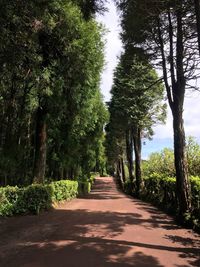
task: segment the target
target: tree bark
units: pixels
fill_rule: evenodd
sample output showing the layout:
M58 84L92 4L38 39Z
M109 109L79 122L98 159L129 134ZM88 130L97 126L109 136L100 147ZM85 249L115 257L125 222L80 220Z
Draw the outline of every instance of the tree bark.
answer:
M183 110L185 91L185 83L186 85L184 70L184 47L183 16L183 2L184 1L180 0L179 6L176 11L177 26L176 37L176 52L175 65L173 59L173 35L175 35L172 25L171 19L170 10L168 11L169 29L168 33L170 42L170 62L171 86L169 84L169 80L167 74L167 68L166 57L164 47L164 42L161 30L161 26L158 18L158 33L160 46L160 50L162 57L163 76L167 93L168 101L172 112L173 118L174 144L175 167L176 171L176 190L179 209L179 214L182 218L186 212L190 210L191 206L190 193L190 189L188 179L188 174L186 157L185 150L185 136L183 118ZM175 77L175 68L176 70L176 80Z
M190 210L191 206L190 197L190 190L188 178L188 172L186 156L186 147L185 136L184 125L182 115L182 108L179 106L175 105L173 112L173 118L174 140L174 155L175 159L176 179L176 186L177 190L176 191L179 209L179 215L183 215Z
M122 176L123 184L126 180L125 173L124 161L122 157L120 161L121 163Z
M197 29L198 41L199 55L200 53L200 1L198 0L194 0L195 9L196 21Z
M46 165L46 142L47 138L46 129L46 111L41 107L39 107L37 111L36 125L35 140L35 152L34 169L33 173L34 179L32 180L36 183L43 183L44 181Z
M122 172L122 168L121 161L122 160L118 159L117 168L117 178L118 178L120 182L122 187L123 187L123 183Z
M133 170L133 139L132 132L129 128L126 132L126 150L128 165L129 174L129 178L131 182L132 184L134 179Z
M175 159L176 179L177 199L178 197L179 210L180 216L182 216L191 209L190 190L188 178L188 169L186 157L186 152L185 135L183 119L183 110L185 91L185 84L186 84L184 72L184 65L183 61L184 57L183 30L183 24L182 20L183 12L181 5L177 12L177 40L176 57L177 81L174 87L172 84L173 97L174 103L172 109L173 117L174 139L174 153Z
M142 179L141 162L141 147L142 149L141 140L141 131L138 127L134 135L134 143L135 161L135 167L136 185L136 193L138 197L139 197L142 185Z

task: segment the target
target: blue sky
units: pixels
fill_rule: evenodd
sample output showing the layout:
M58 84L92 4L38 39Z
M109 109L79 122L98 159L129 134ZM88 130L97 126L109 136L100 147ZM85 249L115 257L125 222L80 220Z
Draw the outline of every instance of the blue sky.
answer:
M173 139L171 138L154 138L152 141L148 140L144 140L142 148L142 158L146 160L151 153L160 151L164 148L166 147L169 148L173 148Z
M107 2L107 7L109 11L102 16L98 16L97 20L103 24L104 24L108 31L105 37L106 43L105 52L105 56L106 64L102 75L101 90L104 97L105 101L110 101L110 91L112 86L113 76L113 71L117 65L118 57L122 50L122 44L119 37L120 29L119 23L120 25L119 17L117 13L116 8L112 0ZM192 91L186 93L184 108L184 116L185 128L186 136L193 136L200 140L200 93ZM154 141L147 141L145 146L143 146L143 158L147 158L150 153L162 150L165 147L173 147L173 140L172 119L171 112L168 106L168 114L167 119L165 125L159 125L154 127L155 134L153 140Z

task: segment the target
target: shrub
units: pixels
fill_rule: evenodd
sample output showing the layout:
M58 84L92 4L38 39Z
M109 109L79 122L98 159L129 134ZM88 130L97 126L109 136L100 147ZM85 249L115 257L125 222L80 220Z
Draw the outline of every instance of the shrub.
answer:
M80 196L81 195L82 195L90 193L91 189L91 183L87 181L79 181L78 185L79 183L78 191Z
M4 188L0 188L0 216L8 216L20 214L38 214L42 210L46 210L51 207L53 202L58 201L65 200L69 200L76 197L78 193L78 181L73 181L64 180L62 181L52 182L51 184L47 185L34 184L27 187L21 188L8 186Z
M191 183L192 197L192 206L193 210L192 215L192 219L195 225L199 227L200 229L200 177L196 177L192 176L190 179Z
M57 181L46 185L36 184L31 185L27 187L22 188L16 187L18 186L13 187L9 186L0 188L0 216L8 216L20 214L38 214L42 210L46 210L51 207L53 202L63 201L66 200L70 200L77 197L78 193L82 195L91 192L91 187L95 180L95 175L93 174L88 178L84 177L83 179L78 181L64 180Z
M27 187L23 190L23 194L21 200L19 197L19 201L16 204L16 209L20 206L21 208L21 210L16 210L16 213L21 213L26 212L34 214L39 214L40 210L46 210L50 208L52 203L52 190L50 185L44 185L34 184L36 185L31 185Z
M68 200L72 199L76 197L78 193L78 182L76 181L65 180L61 180L61 181L52 182L50 185L52 190L52 200L55 201L59 201Z
M148 200L159 206L160 206L166 209L171 212L177 213L178 212L178 208L176 196L176 179L172 177L166 177L156 173L154 173L144 179L144 188L142 193L141 196L143 199ZM190 177L191 186L192 206L192 211L189 215L190 220L192 220L195 227L200 227L200 178L192 176L193 177Z
M173 177L175 176L174 155L173 149L165 148L163 150L159 152L155 152L151 154L150 155L148 160L142 162L142 166L144 175L147 176L155 172L161 175L165 174L164 175L169 177ZM187 140L187 145L186 149L187 155L188 167L189 175L191 175L200 176L200 144L192 137L188 137Z
M174 177L175 175L174 159L174 155L173 150L168 148L164 148L161 152L158 152L152 153L147 161L143 161L142 166L144 175L147 176L151 175L152 173L156 173L162 175L164 174L165 176Z
M8 200L5 193L5 189L4 191L3 188L0 188L0 216L8 216L12 215L12 205Z
M82 195L90 193L90 192L95 181L95 177L99 175L99 173L92 173L94 172L90 173L90 177L89 178L86 176L81 177L78 182L78 189L79 195Z
M133 193L132 185L130 180L126 180L123 185L124 192L129 195L132 195Z

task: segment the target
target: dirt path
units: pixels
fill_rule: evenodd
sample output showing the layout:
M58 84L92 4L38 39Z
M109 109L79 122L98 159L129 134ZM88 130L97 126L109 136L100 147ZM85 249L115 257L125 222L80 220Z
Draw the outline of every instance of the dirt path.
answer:
M196 266L200 267L200 237L188 230L181 229L167 216L150 205L140 201L132 199L117 191L117 190L112 178L98 178L93 191L87 198L81 199L76 199L66 204L61 205L58 209L50 212L46 212L38 216L29 216L14 218L0 220L0 267L7 267L110 267L114 266L126 267L131 266L140 267L144 267L148 266L153 267L183 267Z

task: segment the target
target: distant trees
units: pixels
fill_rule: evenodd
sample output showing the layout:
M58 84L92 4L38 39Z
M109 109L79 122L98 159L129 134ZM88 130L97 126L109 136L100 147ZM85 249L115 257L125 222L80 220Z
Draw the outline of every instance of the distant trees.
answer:
M125 52L121 55L119 63L115 71L113 88L111 92L112 98L109 104L110 118L110 122L107 127L108 157L111 162L115 161L117 172L122 174L122 180L124 180L124 166L123 162L126 154L129 171L129 176L132 183L136 188L137 195L139 195L142 187L141 162L141 152L142 146L141 142L142 136L150 136L153 134L152 127L155 123L163 121L165 117L165 110L166 106L162 103L163 97L163 87L159 80L155 71L149 63L142 50L130 46L125 48ZM135 176L133 172L133 149L134 147L135 163ZM114 155L109 153L114 153L113 150L116 151Z
M164 148L161 152L155 152L151 154L150 155L148 159L144 161L142 165L144 172L145 177L147 177L154 173L161 176L161 177L165 176L166 177L175 177L174 155L173 149L168 148ZM191 136L187 138L186 152L187 151L188 170L189 176L200 176L200 146L196 140L192 137Z
M165 86L169 105L171 109L173 117L174 141L174 149L177 189L177 194L180 214L182 215L190 209L190 190L188 180L188 172L186 156L185 136L183 118L183 108L184 104L185 90L192 87L190 81L198 78L197 69L199 64L197 34L197 27L193 27L197 21L194 18L194 9L191 1L178 0L176 1L153 1L146 0L142 1L134 0L129 1L123 0L119 0L118 6L121 13L122 37L124 44L131 44L144 49L145 53L149 56L156 67L161 69L163 73L163 79ZM196 12L198 18L198 6Z
M72 178L95 168L101 154L103 139L103 127L107 119L107 113L99 90L100 74L104 64L103 53L102 30L92 17L99 6L95 0L95 6L85 6L87 1L77 1L77 4L72 1L8 1L0 0L0 113L1 130L0 135L0 174L1 184L28 184L34 182L42 183L46 177L54 179L65 178Z

